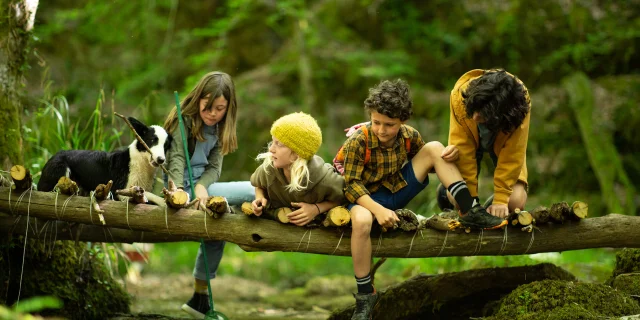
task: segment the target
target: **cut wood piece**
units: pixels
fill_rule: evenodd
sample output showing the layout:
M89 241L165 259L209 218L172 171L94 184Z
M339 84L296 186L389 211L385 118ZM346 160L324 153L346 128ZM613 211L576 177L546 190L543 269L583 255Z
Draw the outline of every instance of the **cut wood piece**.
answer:
M55 191L57 189L60 193L68 195L73 195L78 193L79 189L78 184L77 186L76 182L65 176L59 178L58 182L54 188Z
M16 189L20 190L24 190L28 189L32 187L32 178L30 173L28 169L21 165L14 165L10 170L10 174L14 182Z
M99 201L105 200L108 196L110 192L113 182L112 180L109 180L107 184L99 184L96 188L94 194L94 198Z
M292 209L288 207L284 207L276 209L274 215L276 219L282 223L289 223L290 221L287 215L292 212Z
M338 206L331 209L326 213L326 217L322 223L323 226L328 227L338 227L343 226L349 224L350 220L350 212L346 208L341 206Z
M517 220L520 225L525 226L531 225L533 222L533 218L531 214L527 211L520 211L520 212L516 214L518 215Z
M452 231L456 229L461 227L460 222L454 219L443 217L439 215L435 214L424 221L425 227L437 230L446 231Z
M172 180L169 180L168 187L170 188L163 188L162 192L163 192L165 200L168 206L176 209L180 209L190 204L189 201L189 194L185 191L176 187Z
M532 210L531 213L532 216L535 220L538 225L547 223L550 219L550 211L547 207L543 206L539 206Z
M210 196L207 201L206 204L207 208L208 208L215 214L221 214L228 213L230 212L227 200L224 197L220 196Z
M519 221L518 220L518 214L519 210L520 209L516 209L514 212L510 212L507 218L507 221L509 221L511 225L515 226L518 225Z
M145 191L142 187L138 186L131 186L130 188L126 189L116 190L116 194L119 196L130 198L131 201L139 204L148 203L147 199L145 195Z
M567 203L563 201L564 202L556 203L552 204L550 211L550 217L554 222L563 223L570 209Z
M241 206L241 210L244 214L248 215L252 215L254 214L252 206L253 205L249 202L244 202Z
M399 229L405 231L414 231L418 229L420 225L420 222L417 215L412 211L408 209L399 209L394 211L395 212L400 221L394 225L394 229L398 228Z
M572 220L578 220L586 218L588 214L588 205L585 203L581 201L575 201L571 206L569 213L568 218Z

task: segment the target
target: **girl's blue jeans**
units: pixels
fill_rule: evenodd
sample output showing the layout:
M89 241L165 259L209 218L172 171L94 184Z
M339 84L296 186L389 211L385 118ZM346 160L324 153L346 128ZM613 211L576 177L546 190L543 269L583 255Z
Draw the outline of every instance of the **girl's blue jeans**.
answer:
M209 186L207 190L209 195L224 196L230 205L235 205L239 206L244 202L252 202L255 198L255 188L251 185L249 181L238 181L234 182L218 182ZM224 251L225 241L216 240L204 241L204 247L206 251L207 263L209 270L209 279L215 278ZM203 280L207 280L204 255L202 251L202 246L199 246L194 268L193 275L196 279ZM184 190L189 193L191 190Z

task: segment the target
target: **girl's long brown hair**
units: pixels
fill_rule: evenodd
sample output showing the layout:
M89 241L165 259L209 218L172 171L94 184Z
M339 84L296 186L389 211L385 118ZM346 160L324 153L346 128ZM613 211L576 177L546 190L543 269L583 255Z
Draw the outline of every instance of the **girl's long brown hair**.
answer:
M195 87L181 102L182 117L186 121L191 121L191 129L190 136L194 137L200 141L205 141L202 128L204 123L199 114L199 101L209 95L209 104L219 97L223 96L228 102L226 114L218 124L219 143L222 143L222 154L226 155L237 150L236 124L237 114L237 106L235 88L234 84L230 76L223 72L216 71L205 74ZM164 127L170 135L178 127L177 108L173 107L164 124Z

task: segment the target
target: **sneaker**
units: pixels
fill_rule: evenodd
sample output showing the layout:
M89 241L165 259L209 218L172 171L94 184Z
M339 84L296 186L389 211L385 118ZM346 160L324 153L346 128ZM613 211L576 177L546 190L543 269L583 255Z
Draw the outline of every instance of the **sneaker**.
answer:
M506 220L489 214L483 206L477 203L468 213L464 215L460 215L459 220L463 227L467 228L482 229L496 229L506 225L509 222Z
M353 314L351 320L368 320L372 319L372 311L377 302L379 297L379 293L375 292L371 294L354 294L356 301L355 309Z
M182 305L181 309L190 315L194 318L199 319L205 319L205 315L210 309L209 300L209 296L205 294L194 293L190 300L186 303Z
M453 210L454 209L454 205L450 202L447 196L447 189L442 185L444 184L440 183L437 188L436 193L437 204L441 211L449 210Z

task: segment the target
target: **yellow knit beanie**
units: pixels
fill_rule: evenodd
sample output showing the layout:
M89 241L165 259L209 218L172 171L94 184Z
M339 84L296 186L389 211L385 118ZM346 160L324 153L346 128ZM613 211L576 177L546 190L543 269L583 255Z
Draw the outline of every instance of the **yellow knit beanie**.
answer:
M322 142L322 133L315 119L311 116L301 112L287 114L275 121L272 126L270 131L271 135L277 139L303 159L310 160L317 152Z

